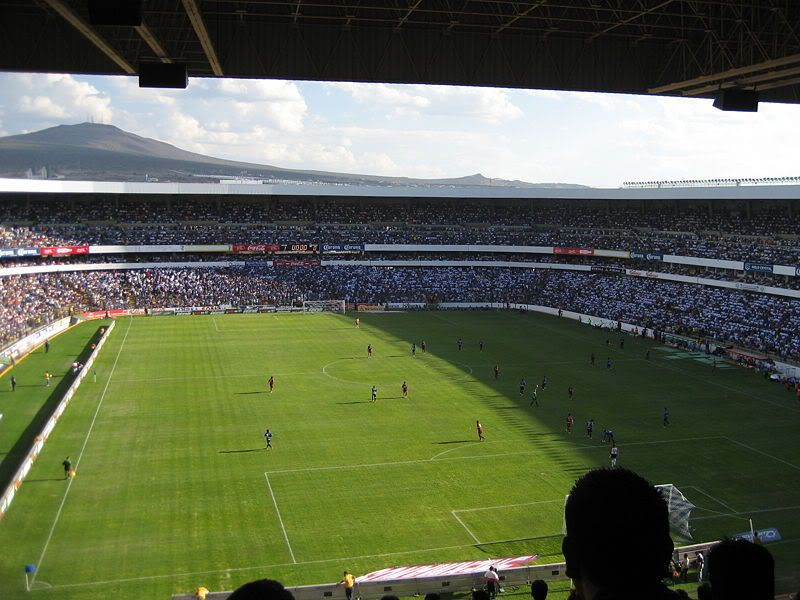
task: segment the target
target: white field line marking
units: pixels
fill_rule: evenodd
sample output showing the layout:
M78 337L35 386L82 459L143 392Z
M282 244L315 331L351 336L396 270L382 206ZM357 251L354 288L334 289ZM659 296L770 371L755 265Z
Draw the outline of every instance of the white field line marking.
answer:
M214 315L212 313L211 317L214 327L217 332L220 332L217 322Z
M480 443L482 445L500 443L499 441L488 441L482 442L470 440L463 443L467 446L463 445L456 446L443 451L435 455L428 460L432 461L445 454L468 447L473 447L476 443Z
M481 543L480 541L474 534L467 526L458 516L455 511L451 511L452 515L465 530L473 539L476 543L480 545Z
M80 583L53 585L52 588L76 588L134 582L159 579L196 576L257 570L261 570L298 565L307 565L346 562L365 559L381 558L385 557L468 548L476 546L471 543L430 548L426 548L395 552L328 559L323 559L293 563L282 563L212 570L207 571L175 573L155 575ZM491 542L485 542L484 545L507 542L512 540L500 540Z
M777 508L762 509L746 511L741 511L733 513L724 513L717 515L711 515L699 517L692 520L705 520L726 517L733 517L742 518L741 515L748 515L795 510L800 510L800 505L794 505L796 506L775 507Z
M539 453L541 449L530 450L460 457L448 457L435 460L430 459L413 459L401 461L391 461L375 463L367 463L286 469L264 472L268 474L274 474L337 470L418 464L422 463L470 460L477 460L510 456L527 455ZM685 438L636 442L620 445L622 447L637 445L645 445L662 444L719 439L728 439L723 436L702 436L704 437ZM564 441L556 443L574 446L583 449L607 450L607 446L599 445L579 445Z
M284 524L271 484L268 476L265 472L265 479L268 486L269 490L279 521L293 564L297 564Z
M728 504L722 501L708 493L702 489L693 485L688 486L684 486L686 487L694 489L727 509L732 513L738 512L732 507ZM717 510L712 512L718 512ZM708 508L704 510L709 510Z
M732 443L740 446L784 464L796 470L800 471L800 466L797 465L775 456L767 453L751 446L728 437L726 437L727 440Z
M129 319L127 328L121 344L95 411L74 468L77 471L94 427L96 420L102 405L126 341L131 327L132 319ZM36 564L37 569L34 573L31 579L31 585L35 582L37 574L41 572L41 566L50 543L72 485L75 478L70 478L67 484L67 487L58 509L42 551Z
M510 504L493 506L462 509L457 509L450 512L454 513L473 512L498 509L528 506L536 505L540 504L561 503L563 504L565 500L561 499L527 502L525 503Z

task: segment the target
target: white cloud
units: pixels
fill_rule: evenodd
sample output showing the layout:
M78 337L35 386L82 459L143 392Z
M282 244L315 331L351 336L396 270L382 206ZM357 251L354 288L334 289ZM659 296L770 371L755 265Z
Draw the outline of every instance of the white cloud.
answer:
M91 120L102 123L109 123L113 117L110 97L85 81L80 81L69 75L52 74L46 75L18 74L7 74L4 91L0 93L0 103L9 106L14 106L34 122L36 127L49 126L70 122Z

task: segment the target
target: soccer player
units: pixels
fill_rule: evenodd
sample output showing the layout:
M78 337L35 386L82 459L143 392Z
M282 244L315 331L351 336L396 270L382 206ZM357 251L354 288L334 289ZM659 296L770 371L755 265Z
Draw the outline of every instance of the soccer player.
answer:
M459 351L461 351L463 346L463 342L462 338L459 337L457 340L457 346Z
M376 402L377 398L377 389L376 385L373 385L371 389L371 400L372 402Z
M425 341L424 339L421 343L421 348L423 353L426 353L427 349L427 346Z
M367 350L368 356L368 358L371 358L373 354L373 349L371 344L368 344Z
M610 358L611 357L607 357L607 361L606 364L607 370L610 370L612 367L612 362Z
M519 393L520 395L524 395L527 385L527 379L523 377L520 381L519 386Z
M356 328L360 328L360 318L356 318L355 321L355 326Z
M649 361L650 359L650 352L649 348L646 352L645 358Z
M265 449L272 449L271 441L272 437L272 432L268 429L267 429L264 434L265 442Z
M595 366L595 362L596 358L594 353L591 353L590 360L591 365L594 366Z
M593 437L593 433L594 423L593 419L589 419L589 421L587 421L586 426L587 437L591 439Z
M539 405L538 396L538 386L537 384L532 392L531 400L529 404L529 406L533 406L534 405L538 407L541 405Z
M542 381L541 386L542 391L544 391L546 388L548 381L548 380L547 376L544 376Z
M615 468L617 463L617 459L619 454L619 450L615 443L613 442L610 450L610 454L611 468Z
M196 588L194 596L197 600L206 600L209 591L206 587L202 586L200 586Z
M605 342L606 346L609 347L610 347L610 340L607 338Z
M670 415L669 411L667 407L664 407L663 414L663 418L662 427L666 427L670 425Z
M12 375L10 381L12 392L15 392L17 385L17 381L15 377L15 376Z
M479 351L482 352L483 352L485 344L483 340L481 340L483 339L479 340Z
M49 339L46 339L45 342L44 347L45 349L45 353L49 353L50 348L50 344Z
M344 585L345 592L346 596L346 600L352 600L353 596L353 590L355 583L355 578L347 569L343 573L343 579L336 585Z
M624 338L621 338L620 341L620 350L623 350L624 348L624 342L625 342Z
M271 375L268 380L269 393L271 394L273 392L275 380L274 381L274 376Z
M613 430L608 429L604 429L603 435L602 442L607 442L613 445L615 443Z
M574 424L574 418L571 414L569 412L566 418L566 432L571 435Z
M412 343L411 351L412 357L415 357L416 355L416 343Z
M574 388L571 384L568 388L568 396L569 400L572 400L574 395Z
M485 439L483 427L478 419L477 421L476 419L476 425L477 433L479 441L484 441Z
M46 371L44 375L46 387L50 387L51 383L52 375L49 371Z
M495 365L494 370L494 376L496 380L499 379L500 371L499 365Z
M405 380L402 385L402 394L404 398L407 398L408 396L408 386Z
M64 479L68 478L72 469L72 464L69 457L68 455L62 463L62 465L64 469Z

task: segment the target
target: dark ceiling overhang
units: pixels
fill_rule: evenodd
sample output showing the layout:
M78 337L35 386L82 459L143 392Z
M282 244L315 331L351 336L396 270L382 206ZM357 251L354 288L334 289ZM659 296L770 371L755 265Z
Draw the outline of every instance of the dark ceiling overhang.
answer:
M191 77L232 77L306 80L423 83L710 97L722 88L757 89L761 101L800 102L800 3L796 0L348 0L144 0L144 21L139 27L91 26L85 0L0 0L0 69L8 71L61 72L79 74L131 75L141 61L186 62Z

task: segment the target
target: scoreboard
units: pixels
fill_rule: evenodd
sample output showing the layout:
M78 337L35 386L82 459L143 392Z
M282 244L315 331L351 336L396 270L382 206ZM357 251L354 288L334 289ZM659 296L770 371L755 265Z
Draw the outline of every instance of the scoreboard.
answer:
M275 252L277 254L318 254L318 244L314 243L296 243L294 244L277 244L278 248Z
M288 244L283 243L279 244L232 244L231 251L235 253L246 254L318 254L319 250L317 243L292 243Z

